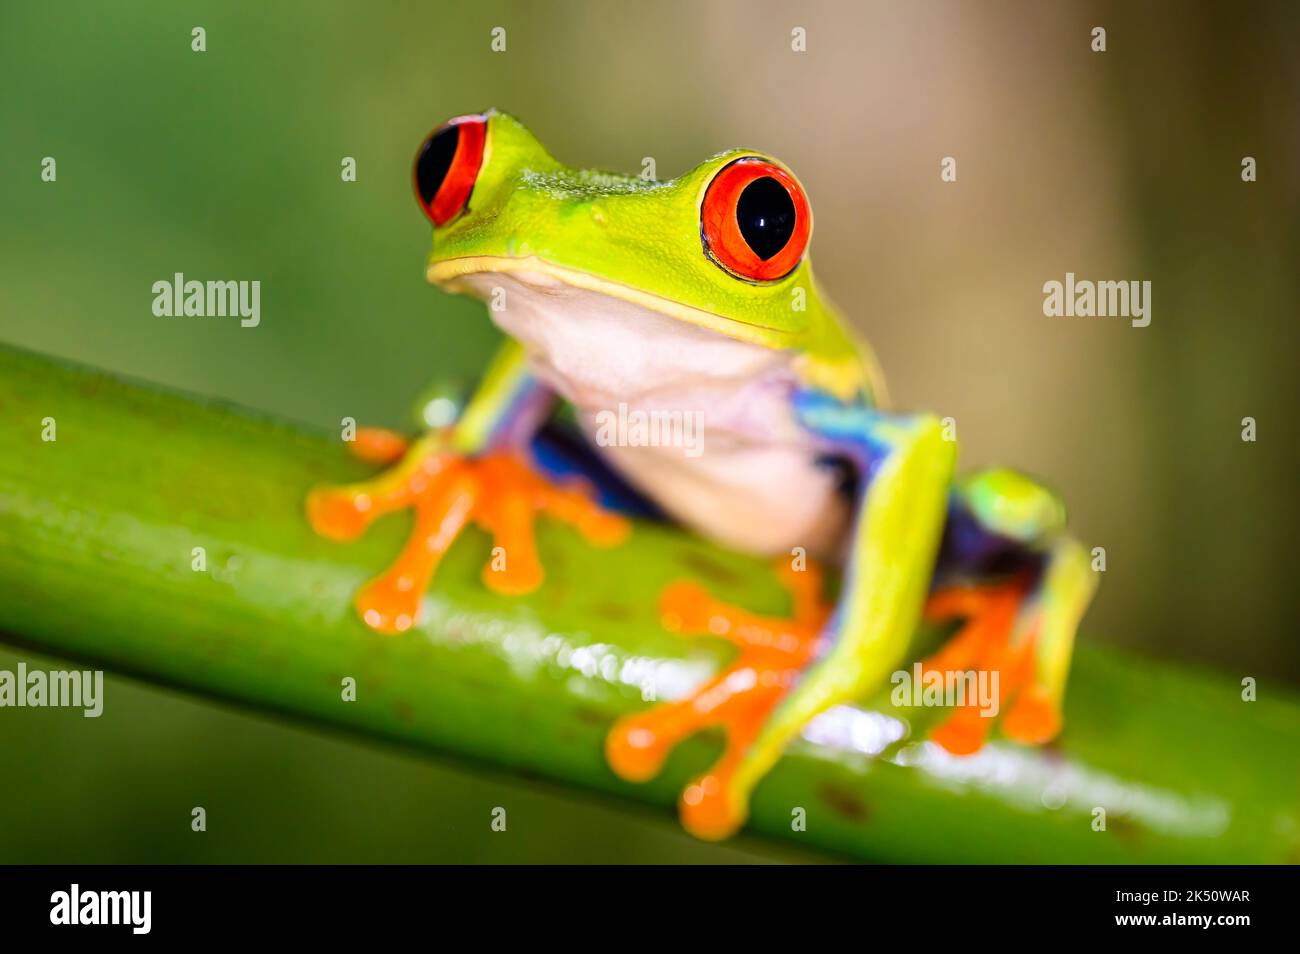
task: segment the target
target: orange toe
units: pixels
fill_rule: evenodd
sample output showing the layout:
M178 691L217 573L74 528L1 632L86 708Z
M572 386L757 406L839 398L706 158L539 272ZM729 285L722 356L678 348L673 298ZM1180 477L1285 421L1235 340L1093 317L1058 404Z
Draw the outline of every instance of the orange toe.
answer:
M624 541L630 532L630 523L625 517L602 508L596 501L594 492L585 480L571 479L561 484L546 484L537 488L537 505L551 516L573 526L591 543L598 546L614 546Z
M504 556L505 566L499 569L494 566L495 559L484 566L481 576L484 584L497 593L509 596L525 595L537 589L544 581L544 571L539 560L535 556L519 555L512 560L509 556Z
M972 708L959 708L930 733L930 738L952 755L969 755L978 752L985 743L993 720L980 716L979 711Z
M701 839L711 841L720 841L732 836L743 826L747 816L745 799L737 798L730 780L709 772L689 784L682 793L679 803L679 814L684 827L692 834Z
M354 602L357 612L370 628L379 632L393 634L404 632L412 626L418 617L420 597L411 584L409 578L385 576L370 581L357 592Z
M315 532L332 540L344 541L358 538L368 525L371 519L367 514L369 499L364 495L351 492L341 488L317 488L309 493L306 504L308 519Z
M643 782L653 778L660 770L669 752L669 744L652 729L642 726L631 720L622 720L608 733L605 743L606 758L613 771L620 777L628 781Z
M581 514L575 522L575 526L589 541L598 546L608 547L622 543L630 533L631 525L628 520L616 514L600 509L590 509Z
M350 446L351 453L360 459L382 464L396 462L406 451L410 442L403 436L393 431L381 428L358 428L355 439Z
M458 537L471 515L481 489L472 472L463 466L453 465L445 468L421 487L415 501L416 517L411 533L402 551L387 571L367 583L357 594L355 604L360 616L373 630L389 633L400 633L410 628L418 620L420 603L443 556Z
M1003 721L1002 730L1008 737L1026 744L1043 744L1052 740L1061 732L1063 721L1059 707L1040 687L1030 687L1023 692Z

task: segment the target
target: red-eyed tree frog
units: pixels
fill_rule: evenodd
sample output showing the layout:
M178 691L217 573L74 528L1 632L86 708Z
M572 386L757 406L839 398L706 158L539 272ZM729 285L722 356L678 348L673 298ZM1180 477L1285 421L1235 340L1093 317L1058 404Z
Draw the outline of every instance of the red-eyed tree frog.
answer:
M603 468L676 523L733 548L780 557L795 609L790 619L763 617L717 601L693 583L672 586L662 600L664 623L686 635L709 633L731 640L740 650L731 664L688 695L624 718L607 735L606 754L613 772L632 781L653 778L675 744L704 727L720 727L728 739L721 759L684 789L678 806L685 826L701 838L724 838L744 824L751 791L810 720L833 705L855 701L879 689L909 657L909 642L923 617L962 620L951 641L924 662L933 669L1000 671L1001 732L1026 744L1047 742L1061 730L1061 707L1075 632L1096 585L1087 550L1064 533L1064 508L1055 494L1021 474L1003 468L955 476L956 445L936 416L890 411L876 361L815 283L808 253L813 217L804 189L787 166L759 151L740 149L720 153L671 181L569 168L555 160L517 119L492 110L444 122L419 147L414 166L415 195L434 228L426 277L440 288L488 300L490 316L509 336L456 420L409 443L388 431L362 431L356 446L364 456L395 465L371 482L313 490L307 514L319 533L352 539L379 515L408 506L416 511L412 535L397 562L357 593L357 610L372 629L397 634L412 626L441 556L469 522L485 528L508 557L504 571L484 570L485 584L506 595L545 585L532 533L538 512L574 525L595 546L615 545L630 532L627 517L596 502L590 487L557 480L529 449L558 402L566 402ZM599 429L621 408L701 423L696 445L600 440ZM954 709L931 737L958 755L980 749L991 722L974 705ZM822 605L818 571L796 569L793 552L820 555L843 565L841 593L834 607Z

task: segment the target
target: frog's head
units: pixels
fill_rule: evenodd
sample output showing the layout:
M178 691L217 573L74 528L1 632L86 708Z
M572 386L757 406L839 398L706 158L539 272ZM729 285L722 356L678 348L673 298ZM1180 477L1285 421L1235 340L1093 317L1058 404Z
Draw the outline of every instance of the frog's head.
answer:
M735 338L770 347L808 347L811 339L824 338L825 307L813 281L807 253L813 220L805 191L790 170L774 158L753 150L733 150L714 156L678 178L667 181L567 167L555 160L519 121L502 112L457 117L437 128L420 146L414 166L414 186L420 204L435 226L427 278L440 286L485 297L499 276L613 298Z
M494 110L453 119L434 130L419 148L414 165L414 192L435 229L427 273L429 280L450 291L469 293L488 301L493 319L528 348L537 366L590 375L600 361L659 359L659 382L674 371L682 378L762 362L754 350L795 352L800 379L846 398L865 393L882 402L883 385L868 347L850 335L814 282L807 254L813 221L806 193L791 171L776 159L754 150L731 150L712 157L672 181L570 168L555 160L520 122L506 114ZM759 347L741 352L723 345L726 340ZM607 378L620 376L619 368L609 368Z

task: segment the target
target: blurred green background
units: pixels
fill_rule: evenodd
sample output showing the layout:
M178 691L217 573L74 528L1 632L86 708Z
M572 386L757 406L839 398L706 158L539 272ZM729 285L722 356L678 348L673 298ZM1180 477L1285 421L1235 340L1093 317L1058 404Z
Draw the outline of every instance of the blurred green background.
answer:
M1185 4L889 3L584 3L7 3L0 7L0 340L332 429L342 417L401 427L413 397L435 377L474 376L497 338L478 303L442 295L422 281L430 230L410 195L409 162L422 135L446 117L495 105L519 115L562 161L634 172L649 155L667 177L730 145L761 147L787 160L807 186L818 221L812 250L822 284L878 349L896 403L956 417L965 466L1005 462L1043 476L1064 493L1081 538L1107 549L1108 569L1084 637L1256 677L1262 686L1300 680L1293 620L1300 205L1300 12L1294 3ZM49 710L0 710L0 861L375 860L743 861L797 858L747 840L716 848L690 841L669 818L317 733L113 678L103 719ZM151 284L180 270L188 277L261 280L262 323L153 317ZM1041 285L1070 271L1082 278L1152 280L1152 323L1043 317ZM486 814L506 796L530 825L528 837L491 837ZM203 803L216 818L204 837L189 833L189 805ZM29 654L0 653L0 669L42 662ZM958 182L940 183L941 157L958 159ZM1258 182L1240 181L1241 157L1257 158ZM1258 442L1240 441L1242 417L1258 419ZM39 181L44 156L57 159L58 183ZM1091 27L1107 28L1107 52L1091 52ZM357 159L358 182L340 181L342 157ZM807 29L807 52L791 52L793 27ZM194 26L206 29L207 52L190 51ZM494 26L506 28L507 51L490 50Z

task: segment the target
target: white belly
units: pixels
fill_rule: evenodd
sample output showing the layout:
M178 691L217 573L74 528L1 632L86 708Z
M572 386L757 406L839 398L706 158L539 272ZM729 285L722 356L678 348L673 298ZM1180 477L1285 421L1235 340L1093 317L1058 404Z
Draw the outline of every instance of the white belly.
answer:
M620 300L558 283L544 275L486 274L466 277L477 295L491 301L491 288L505 288L505 309L490 312L494 321L525 347L538 377L574 406L587 438L629 482L681 523L726 545L761 554L783 553L799 545L815 554L833 552L847 530L848 508L837 491L835 474L817 465L814 441L793 419L788 398L795 384L789 354L738 341Z

